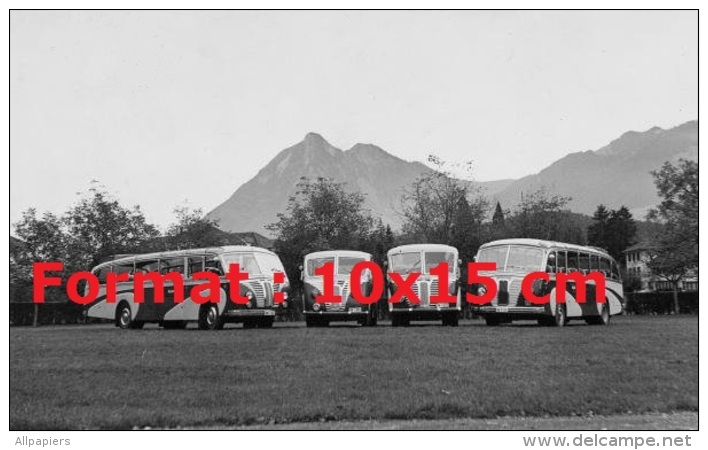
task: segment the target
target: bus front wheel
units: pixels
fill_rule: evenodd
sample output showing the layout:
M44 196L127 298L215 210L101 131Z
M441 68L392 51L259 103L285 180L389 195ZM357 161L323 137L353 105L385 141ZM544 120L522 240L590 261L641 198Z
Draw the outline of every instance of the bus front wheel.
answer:
M199 316L198 325L199 330L219 330L223 328L223 321L219 314L218 308L217 304L210 303L201 307Z

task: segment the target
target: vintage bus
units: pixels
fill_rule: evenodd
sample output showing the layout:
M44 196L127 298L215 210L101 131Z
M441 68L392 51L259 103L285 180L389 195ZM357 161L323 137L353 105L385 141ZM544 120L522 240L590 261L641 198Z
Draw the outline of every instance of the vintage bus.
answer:
M301 266L301 276L303 283L303 309L307 327L328 326L330 322L339 321L355 321L364 326L375 326L377 322L377 304L361 304L353 297L350 283L351 273L355 265L361 262L372 260L372 255L364 252L345 250L331 250L311 253L305 256L303 266ZM320 303L315 301L316 296L323 294L325 287L324 282L331 283L330 288L334 295L341 296L341 303L332 302ZM369 271L365 270L358 279L363 295L370 296L372 288L372 277ZM328 277L315 273L327 263L333 264L333 277Z
M220 247L163 252L121 257L98 265L92 271L101 284L98 298L87 309L87 317L112 320L121 329L142 328L145 323L156 323L165 328L185 328L189 322L197 322L199 330L219 330L228 322L243 323L244 327L271 327L278 309L287 307L287 298L289 283L285 274L283 283L274 283L274 272L285 272L282 262L276 254L266 249L248 246L224 246ZM182 302L175 302L174 287L172 281L165 281L163 286L164 302L158 303L154 302L155 287L151 281L144 282L145 301L139 303L134 301L133 277L138 272L178 273L182 277L185 295ZM190 299L190 291L195 285L206 281L192 279L192 275L198 272L211 272L219 275L221 284L219 303L208 302L201 305ZM230 265L239 263L241 272L247 272L250 278L240 282L240 294L248 299L247 304L238 304L228 298L229 282L224 276ZM118 282L116 302L106 302L106 275L112 273L128 273L130 282ZM284 302L277 304L274 300L274 292L283 292Z
M396 273L405 278L414 272L421 273L411 287L417 299L403 297L400 302L389 302L389 309L393 326L408 326L413 320L442 320L442 324L446 326L457 326L461 305L460 280L460 267L461 262L458 258L458 250L451 246L436 244L416 244L399 246L388 251L387 256L387 274L386 278L389 300L398 287L391 279L391 273ZM443 262L447 263L448 273L448 280L447 285L442 287L455 297L455 301L451 303L431 303L431 296L437 296L441 289L438 277L431 274L431 270Z
M497 287L497 294L489 304L472 307L474 312L484 317L487 325L493 326L518 320L537 320L540 325L563 326L570 320L583 319L589 324L609 324L611 315L621 314L623 307L623 287L617 262L604 249L535 239L506 239L486 243L479 248L475 262L496 262L496 271L480 271L478 275L491 278ZM605 291L601 294L606 302L597 302L595 282L586 277L586 302L576 301L576 283L571 281L566 284L565 303L557 301L556 276L560 273L567 274L577 272L584 276L597 271L605 277ZM533 294L538 297L550 294L549 302L543 305L531 304L522 294L522 281L530 272L546 272L549 277L548 283L538 280L532 285ZM486 289L481 283L476 289L477 296L486 293Z

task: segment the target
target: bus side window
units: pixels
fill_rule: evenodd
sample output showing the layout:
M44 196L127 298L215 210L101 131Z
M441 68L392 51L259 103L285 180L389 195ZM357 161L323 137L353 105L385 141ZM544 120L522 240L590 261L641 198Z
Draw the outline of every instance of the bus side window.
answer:
M105 266L97 270L95 274L98 279L100 284L105 284L106 282L106 274L112 271L112 267L110 266Z
M176 258L166 259L160 260L160 273L163 274L174 272L182 274L184 273L184 257Z
M561 273L565 273L567 269L567 256L565 251L558 251L557 254L557 272Z
M157 271L159 267L159 262L155 259L136 261L135 265L135 269L134 273L146 273L150 272Z
M599 271L600 268L599 263L599 257L600 256L592 254L594 255L590 255L590 271Z
M618 268L617 264L613 261L612 260L611 278L616 280L620 280L619 268Z
M115 265L112 270L114 272L117 274L121 274L125 273L130 274L132 280L132 275L134 272L134 263L135 262L131 261Z
M555 251L551 251L548 256L546 271L548 273L556 273L557 271L557 256Z
M582 273L586 274L589 272L590 266L590 258L589 254L585 253L580 253L579 256L579 268Z
M188 276L191 278L193 275L195 273L204 271L204 267L205 257L203 256L193 256L188 258Z
M222 268L218 256L214 256L212 257L207 257L205 261L205 265L204 270L210 272L215 273L220 276L224 276L224 272Z
M568 252L568 272L577 272L579 268L578 252Z
M603 257L601 258L600 259L600 271L603 273L605 277L610 277L611 275L611 263L609 259Z

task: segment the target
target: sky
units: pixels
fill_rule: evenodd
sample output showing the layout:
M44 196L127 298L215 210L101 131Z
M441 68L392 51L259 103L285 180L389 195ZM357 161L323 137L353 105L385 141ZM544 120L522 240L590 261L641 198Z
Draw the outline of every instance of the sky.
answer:
M451 163L473 162L472 178L481 181L516 178L535 173L570 152L599 149L628 130L643 131L655 126L670 128L698 117L698 32L696 11L269 11L90 11L11 11L10 22L10 220L15 223L28 208L62 214L96 181L127 206L140 205L148 220L163 228L174 220L173 208L185 205L208 212L226 199L282 150L302 140L308 132L317 132L343 151L359 143L372 143L405 160L423 161L432 153Z

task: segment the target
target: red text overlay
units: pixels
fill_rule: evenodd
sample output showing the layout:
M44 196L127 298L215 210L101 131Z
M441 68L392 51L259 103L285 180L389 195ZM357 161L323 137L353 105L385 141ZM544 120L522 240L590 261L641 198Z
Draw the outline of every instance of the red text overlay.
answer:
M185 286L185 280L182 274L175 272L162 274L158 272L136 273L108 273L104 284L91 272L77 272L68 277L65 288L67 295L72 302L83 305L91 304L104 295L107 303L116 303L118 289L125 290L126 283L131 284L135 303L144 303L146 289L153 289L153 303L164 303L164 287L169 286L173 291L174 303L185 301L188 287L188 298L198 304L220 302L222 288L226 291L228 298L236 304L247 304L250 300L240 293L240 283L249 279L249 274L241 271L239 264L231 264L228 271L222 276L212 272L198 272L191 275L189 286ZM391 293L388 303L400 303L405 297L411 304L420 304L420 299L414 286L422 274L417 272L402 274L391 270L385 274L377 264L371 261L364 261L355 265L349 276L352 298L362 304L374 304L382 297L387 287ZM566 291L571 290L576 303L586 303L587 284L594 285L596 303L605 303L605 275L599 271L586 274L580 272L562 273L532 272L523 277L521 293L530 304L545 305L551 301L550 282L555 284L555 300L563 304L566 300ZM490 303L498 294L498 283L488 274L497 269L494 262L470 262L467 266L467 285L480 287L475 294L466 291L465 300L472 305L484 305ZM62 272L63 264L59 262L39 262L33 264L33 303L45 303L45 287L62 286L62 278L48 272ZM333 263L327 263L315 269L315 274L323 279L323 292L314 297L317 303L342 303L342 296L334 294L335 276ZM430 269L428 276L437 280L439 286L448 286L459 281L452 278L447 263L443 262ZM438 293L430 296L430 304L448 304L457 302L456 289L439 289ZM275 271L272 275L274 284L282 284L285 280L285 273ZM283 292L274 292L275 304L283 303L285 297ZM79 284L83 281L85 285L84 292L79 292ZM371 289L367 291L361 287L366 283L370 283Z

